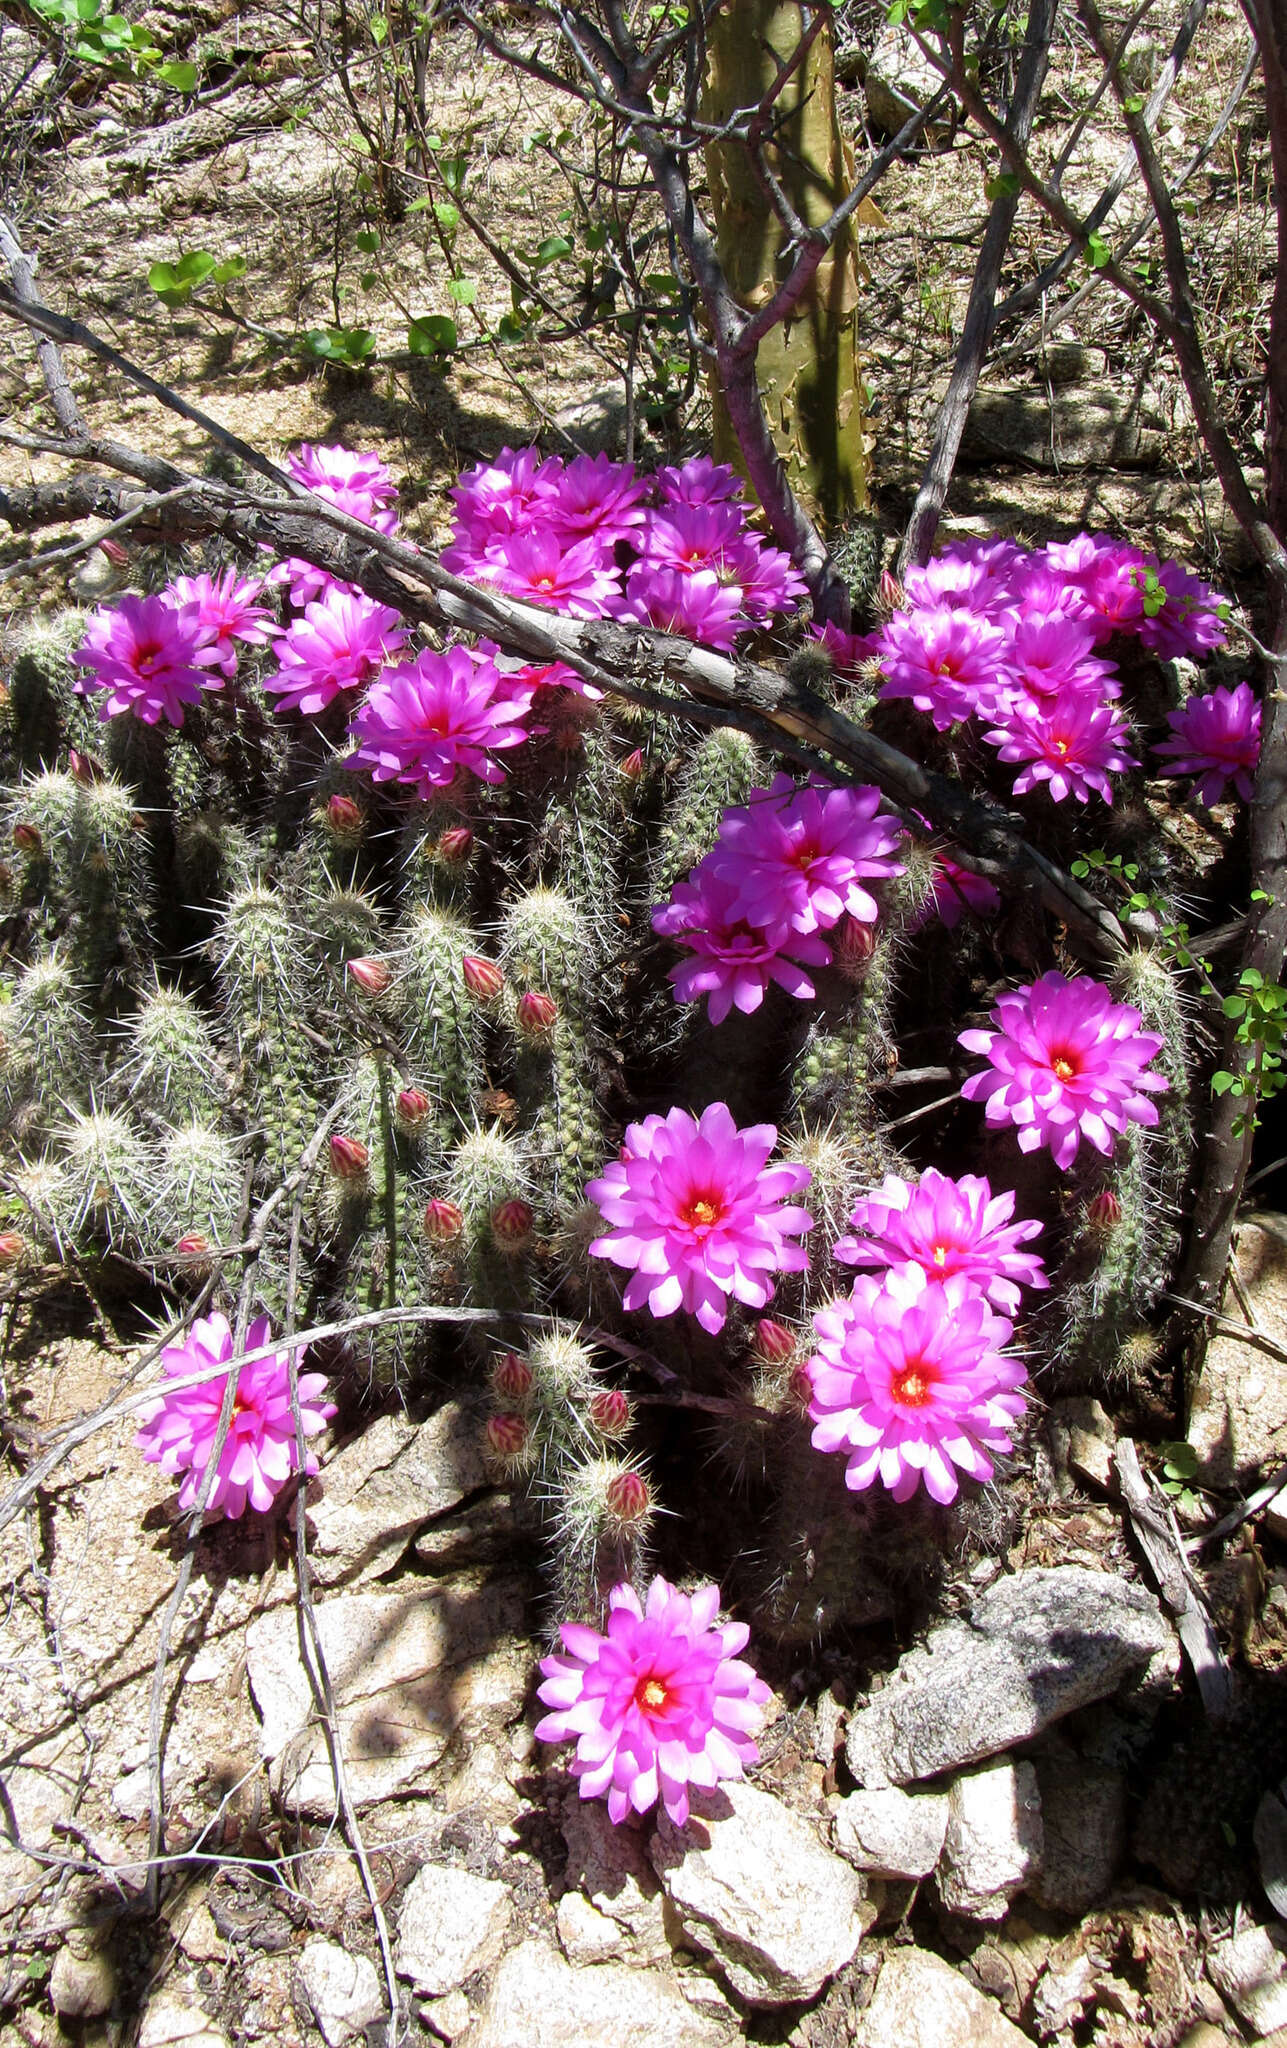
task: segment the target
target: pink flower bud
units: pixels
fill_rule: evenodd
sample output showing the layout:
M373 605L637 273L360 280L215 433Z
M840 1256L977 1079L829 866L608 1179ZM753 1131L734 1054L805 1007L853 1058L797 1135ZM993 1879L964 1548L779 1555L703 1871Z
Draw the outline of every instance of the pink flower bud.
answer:
M31 855L38 855L43 849L43 837L38 827L33 823L26 821L20 821L13 826L12 836L15 847L22 852Z
M628 1432L631 1421L631 1407L628 1397L623 1391L614 1388L602 1390L593 1396L589 1405L589 1414L592 1425L599 1435L610 1440L621 1438Z
M365 821L362 809L352 798L336 793L329 798L325 807L325 821L328 829L338 840L347 841L362 837Z
M862 980L876 945L876 934L874 928L846 914L830 935L837 967L847 980Z
M455 866L462 865L470 859L474 843L474 833L469 827L460 826L445 830L438 839L436 847L437 856L449 865Z
M100 539L96 545L114 566L118 568L126 566L130 558L127 548L114 537L108 536Z
M1096 1194L1087 1205L1086 1216L1087 1225L1093 1232L1107 1233L1113 1231L1121 1222L1122 1210L1119 1198L1111 1189L1103 1189Z
M645 771L644 755L641 748L636 748L619 763L619 771L623 777L633 782L641 780Z
M492 1212L491 1224L494 1240L502 1251L516 1251L526 1246L531 1238L534 1221L534 1211L530 1204L518 1197L499 1204Z
M379 996L387 990L391 981L391 972L386 962L376 957L360 957L347 961L346 966L347 975L363 990L370 995Z
M400 1091L396 1099L396 1114L399 1125L406 1129L414 1129L423 1123L430 1113L431 1105L429 1098L420 1089L410 1088Z
M76 782L83 787L89 787L101 779L104 771L101 763L95 757L71 746L68 751L68 759L69 771Z
M500 993L504 986L504 976L499 966L491 959L465 954L462 960L462 971L467 991L480 1001L493 1001Z
M789 1393L792 1400L802 1414L808 1415L814 1396L814 1388L807 1364L802 1363L794 1369L789 1382Z
M516 1009L516 1021L519 1029L528 1037L539 1038L547 1036L556 1022L559 1014L557 1004L549 994L542 991L527 991L519 999Z
M498 1398L517 1404L525 1402L532 1391L533 1377L531 1368L526 1359L511 1350L500 1355L493 1363L491 1374L492 1389Z
M752 1348L757 1357L767 1364L782 1364L795 1354L797 1347L797 1338L786 1326L769 1318L762 1318L757 1323L752 1336Z
M180 1238L174 1246L175 1254L187 1257L201 1257L209 1254L211 1247L207 1238L199 1232L189 1232Z
M348 1181L359 1181L365 1178L369 1165L369 1148L359 1140L343 1135L333 1135L329 1141L331 1168L338 1178Z
M610 1519L624 1532L639 1528L650 1516L652 1508L651 1492L643 1476L632 1469L624 1469L616 1474L608 1484L604 1498Z
M503 1413L489 1417L484 1431L487 1448L496 1457L501 1460L519 1457L526 1448L529 1435L529 1424L523 1416L513 1413Z
M887 570L883 570L879 579L877 594L877 604L879 609L887 615L902 608L906 602L906 595L903 586L896 576Z
M0 1234L0 1269L8 1269L20 1264L27 1254L27 1241L18 1231L7 1231Z
M435 1197L427 1205L424 1216L424 1229L426 1237L435 1243L449 1243L459 1237L463 1229L464 1221L463 1211L455 1203Z

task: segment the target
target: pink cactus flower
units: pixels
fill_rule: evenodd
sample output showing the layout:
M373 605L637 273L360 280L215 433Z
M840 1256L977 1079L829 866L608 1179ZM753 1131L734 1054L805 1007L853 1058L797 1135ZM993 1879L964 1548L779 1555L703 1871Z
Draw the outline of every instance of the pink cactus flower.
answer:
M829 654L837 676L847 680L855 680L864 663L871 659L877 650L877 635L873 633L863 634L850 633L828 622L822 626L810 626L810 634Z
M457 505L457 546L471 539L481 552L488 538L496 539L532 530L550 514L565 472L563 464L555 458L543 460L536 448L514 449L505 447L492 463L483 463L462 474L450 493ZM454 567L443 554L444 565Z
M663 502L689 505L712 504L741 499L743 492L742 481L729 465L717 463L707 456L694 458L680 466L666 466L657 472L655 481L658 493Z
M877 635L877 657L886 679L881 691L882 699L908 698L942 730L974 715L988 715L994 710L1008 636L1000 626L973 613L942 610L895 612Z
M711 1789L722 1779L736 1779L759 1758L754 1739L764 1721L770 1690L738 1656L750 1637L745 1624L716 1624L721 1591L712 1583L685 1597L659 1576L652 1581L644 1604L627 1583L611 1590L606 1636L578 1623L561 1625L563 1651L543 1659L538 1697L550 1710L534 1731L539 1741L576 1743L571 1769L583 1800L606 1797L612 1822L649 1811L660 1801L677 1828L688 1820L690 1786Z
M997 1031L971 1029L959 1035L959 1044L989 1060L988 1069L969 1078L961 1091L966 1100L985 1100L988 1125L1016 1125L1021 1151L1047 1146L1061 1170L1071 1167L1083 1138L1104 1155L1111 1155L1116 1139L1132 1122L1155 1128L1160 1118L1148 1095L1168 1089L1166 1076L1145 1070L1165 1042L1159 1034L1141 1031L1141 1014L1131 1006L1113 1002L1108 988L1084 976L1071 980L1052 970L1034 983L1000 996L992 1015Z
M611 615L624 622L634 621L666 633L670 633L725 651L731 650L739 631L745 631L747 622L741 617L741 591L739 585L723 583L712 570L690 574L640 561L628 572L625 595L610 607Z
M761 542L753 535L748 535L742 550L731 565L742 591L743 608L750 619L762 623L796 606L807 594L807 585L786 552Z
M822 1452L847 1452L846 1485L860 1491L879 1480L898 1502L909 1500L923 1482L930 1497L943 1504L956 1499L960 1472L980 1481L993 1475L992 1456L1011 1450L1013 1431L1025 1408L1023 1364L1001 1354L1013 1324L996 1314L963 1276L932 1282L915 1264L893 1269L882 1280L860 1275L849 1297L814 1314L817 1349L806 1368L813 1392L808 1411L815 1423L811 1441Z
M733 890L731 915L757 927L809 933L833 927L846 912L861 922L875 923L878 904L863 881L897 876L905 870L894 856L904 835L899 821L880 810L880 792L875 786L841 787L818 780L800 789L787 774L779 774L767 789L752 790L746 806L725 811L709 866Z
M234 567L226 568L216 579L207 574L177 577L164 593L176 608L196 604L201 632L201 646L214 649L214 663L227 678L235 675L237 666L236 643L263 648L279 632L270 610L257 602L264 588L263 579L241 578Z
M741 509L732 503L693 505L670 504L650 515L642 538L644 558L655 567L675 568L689 574L709 569L726 580L739 581L732 563L741 554L745 541L745 522Z
M646 516L641 502L647 485L636 478L633 464L616 463L603 453L593 457L581 455L568 464L545 511L550 527L569 542L593 537L604 552L618 540L635 541Z
M383 461L376 454L351 451L341 446L319 447L304 443L296 454L288 456L283 464L288 474L336 508L388 535L396 528L396 515L389 509L398 497L397 485Z
M204 639L197 605L173 606L163 597L126 594L112 608L95 611L88 622L86 637L72 657L74 663L92 673L79 678L74 688L83 696L102 689L108 694L98 713L101 721L130 711L146 724L166 723L182 726L185 706L200 704L204 691L221 688L222 678L210 672L216 657L214 648Z
M1146 559L1139 549L1105 535L1079 534L1068 544L1050 543L1041 552L1041 559L1079 593L1079 614L1089 622L1097 639L1106 639L1116 632L1137 633L1144 612L1141 571Z
M344 692L366 688L390 657L405 646L407 636L398 612L363 595L354 597L333 588L321 600L307 604L303 617L294 620L277 642L278 670L264 679L264 689L277 699L276 709L317 715Z
M910 607L965 612L996 620L1014 601L1015 578L1029 558L1022 549L1010 541L997 540L951 543L924 566L909 566L904 577L904 592Z
M296 1438L288 1391L288 1355L284 1350L239 1368L230 1428L217 1466L207 1510L237 1519L249 1507L263 1512L298 1468ZM215 1442L227 1379L226 1373L181 1391L162 1392L141 1411L142 1424L136 1442L144 1457L171 1475L186 1472L177 1503L184 1512L196 1505L204 1471ZM166 1347L160 1358L166 1378L174 1379L232 1360L233 1334L226 1317L217 1312L194 1323L186 1339ZM337 1410L325 1397L326 1379L320 1374L301 1374L297 1382L305 1436L317 1436ZM252 1351L271 1341L270 1319L264 1315L249 1323L244 1349ZM317 1471L317 1460L309 1455L305 1469L309 1476Z
M1013 1192L992 1193L988 1179L966 1175L956 1181L929 1167L916 1185L893 1173L857 1203L849 1219L860 1236L841 1238L834 1247L835 1259L854 1266L893 1267L911 1262L920 1266L928 1279L943 1281L960 1274L1005 1313L1016 1314L1020 1303L1019 1286L1048 1287L1041 1256L1019 1249L1042 1232L1038 1221L1011 1222L1016 1201Z
M391 668L371 687L349 729L359 746L346 765L368 771L376 782L396 780L412 784L423 798L451 783L462 767L487 783L502 783L505 775L491 755L522 743L527 736L522 720L530 705L530 694L516 690L508 677L504 687L493 662L481 654L453 645L443 656L423 651L414 662Z
M809 1000L816 991L802 964L828 965L832 952L819 936L792 933L780 923L773 931L746 922L733 908L737 885L714 869L708 858L673 890L669 903L655 908L651 916L654 930L690 950L694 956L668 971L677 1003L709 1000L708 1016L712 1026L722 1023L734 1007L748 1015L760 1007L770 982L778 984L792 997Z
M1172 758L1160 772L1169 776L1197 776L1196 795L1207 807L1221 801L1229 781L1242 800L1250 802L1254 795L1254 773L1259 759L1262 709L1249 684L1244 682L1231 689L1217 688L1206 695L1192 696L1168 715L1172 735L1152 748L1155 755Z
M1114 798L1108 772L1121 772L1140 765L1124 748L1130 730L1115 707L1080 689L1065 688L1043 708L1016 700L1005 709L1000 725L984 734L989 744L998 747L1001 762L1024 764L1013 785L1015 795L1023 794L1044 782L1056 803L1071 795L1084 805L1093 791L1110 804Z
M606 558L597 537L570 544L554 531L546 529L516 534L499 541L489 553L486 564L473 572L478 580L487 579L509 594L552 610L582 617L604 615L611 601L619 596L619 579L609 554Z
M966 910L981 918L991 918L999 913L1001 902L1000 893L989 879L962 866L944 852L934 855L934 876L931 889L932 909L947 928L955 928Z
M1012 621L1005 659L1006 676L1021 709L1044 709L1067 691L1082 691L1098 701L1118 698L1122 690L1114 664L1094 653L1095 637L1085 622L1066 617L1022 616Z
M1200 659L1226 643L1229 600L1172 561L1161 563L1150 557L1143 572L1137 572L1145 585L1144 615L1139 623L1138 636L1142 646L1164 661L1183 656ZM1152 571L1165 600L1157 608L1147 586L1147 571Z
M667 1317L682 1307L713 1335L723 1329L729 1295L753 1308L764 1308L774 1292L771 1273L804 1271L809 1263L804 1248L788 1241L812 1229L813 1219L803 1208L779 1205L808 1186L811 1176L803 1165L765 1165L777 1139L776 1127L767 1124L738 1129L725 1103L714 1103L696 1119L679 1107L628 1126L621 1157L586 1187L586 1197L597 1205L610 1229L591 1243L589 1252L633 1271L623 1299L626 1310L647 1306L653 1317Z

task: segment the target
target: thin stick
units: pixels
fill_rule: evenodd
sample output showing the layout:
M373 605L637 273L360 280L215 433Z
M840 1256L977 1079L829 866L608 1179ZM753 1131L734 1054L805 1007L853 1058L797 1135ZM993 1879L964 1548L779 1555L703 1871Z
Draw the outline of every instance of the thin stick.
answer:
M0 568L0 583L25 574L41 572L52 564L68 561L90 552L106 538L132 527L156 512L189 496L198 485L184 483L167 492L150 496L96 532L67 545L46 550L19 562Z
M1114 1459L1122 1500L1160 1599L1170 1614L1197 1681L1204 1708L1214 1720L1227 1715L1233 1703L1233 1680L1207 1613L1197 1594L1168 1500L1145 1481L1132 1440L1124 1437L1117 1444Z

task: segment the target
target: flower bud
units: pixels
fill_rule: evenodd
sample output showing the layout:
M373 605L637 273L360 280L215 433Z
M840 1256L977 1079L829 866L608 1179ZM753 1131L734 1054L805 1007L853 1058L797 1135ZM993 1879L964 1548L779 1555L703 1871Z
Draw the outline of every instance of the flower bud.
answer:
M605 1489L604 1500L608 1515L621 1533L637 1532L652 1514L652 1494L643 1475L630 1468L624 1468L613 1476Z
M504 986L504 976L499 966L491 959L465 954L462 960L462 971L466 989L479 1001L492 1001L499 995Z
M515 1413L502 1413L490 1417L485 1425L484 1435L488 1451L499 1460L519 1458L526 1449L529 1435L529 1424L523 1416Z
M808 1365L802 1362L793 1370L789 1383L789 1394L792 1401L803 1415L808 1415L814 1398L814 1388Z
M500 1204L492 1211L491 1226L494 1240L501 1251L512 1252L523 1248L530 1242L535 1218L532 1206L522 1199L513 1198Z
M39 829L34 823L27 821L20 821L14 825L12 833L13 843L18 850L29 855L39 855L43 848L43 837Z
M516 1009L516 1020L519 1030L526 1036L539 1039L548 1035L558 1018L558 1006L550 995L542 991L527 991L519 999Z
M120 568L127 565L130 558L126 547L114 537L104 536L95 544L115 567Z
M498 1356L493 1363L491 1373L491 1387L497 1398L516 1404L524 1403L530 1395L534 1382L532 1370L526 1359L511 1350Z
M434 1243L449 1243L460 1237L464 1224L463 1211L455 1203L435 1197L427 1205L424 1216L424 1231L427 1238Z
M27 1254L27 1241L18 1231L6 1231L0 1234L0 1269L9 1269L20 1264Z
M431 1113L431 1103L426 1094L419 1089L409 1088L400 1091L396 1099L396 1117L400 1127L410 1130L419 1127Z
M450 866L460 866L467 862L471 856L474 843L474 833L469 827L461 826L447 829L440 835L435 848L438 857Z
M199 1232L190 1232L181 1237L176 1243L174 1249L176 1255L187 1257L202 1257L208 1255L212 1249L207 1238Z
M346 964L346 973L364 991L373 996L379 996L387 990L392 979L390 970L386 962L376 957L360 957L349 960Z
M769 1318L762 1318L757 1323L752 1336L752 1349L757 1357L767 1364L783 1364L795 1354L797 1347L797 1337L786 1326Z
M336 793L329 798L325 806L324 817L326 826L333 836L342 843L350 843L359 840L363 835L365 823L364 814L359 804L349 797Z
M601 1390L592 1397L589 1406L589 1417L593 1427L599 1435L609 1440L620 1439L628 1433L632 1417L631 1405L627 1396L621 1389L610 1388Z
M89 787L101 779L104 772L102 765L96 758L74 747L68 749L68 767L73 778L81 787Z
M882 570L877 587L877 607L883 614L888 615L902 608L906 602L906 593L899 579L888 570Z
M645 771L644 755L641 748L636 748L619 763L619 771L624 778L633 782L641 781Z
M874 928L846 914L830 935L837 968L847 980L858 981L863 978L876 946L876 934Z
M369 1165L369 1149L362 1141L344 1135L333 1135L329 1141L331 1170L342 1180L357 1182L365 1178Z
M1122 1213L1120 1200L1112 1189L1101 1189L1088 1203L1086 1213L1087 1226L1094 1232L1107 1234L1115 1229L1121 1223Z

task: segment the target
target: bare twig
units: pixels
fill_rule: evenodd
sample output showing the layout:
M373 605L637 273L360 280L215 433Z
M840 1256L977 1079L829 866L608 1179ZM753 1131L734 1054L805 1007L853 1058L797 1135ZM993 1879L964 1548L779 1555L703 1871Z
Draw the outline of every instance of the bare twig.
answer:
M1268 1477L1247 1498L1208 1527L1188 1539L1185 1546L1187 1552L1192 1555L1209 1545L1221 1540L1263 1511L1287 1487L1287 1460L1282 1460Z
M65 435L73 440L87 437L87 429L57 349L52 340L43 336L36 343L37 357L55 416ZM8 266L17 298L32 310L46 310L35 280L34 266L23 250L14 223L0 214L0 255Z
M1114 1453L1119 1489L1134 1533L1163 1604L1171 1616L1195 1676L1206 1712L1214 1719L1227 1715L1233 1703L1232 1678L1208 1615L1198 1595L1167 1499L1145 1481L1132 1439L1121 1438Z
M104 527L70 544L42 551L21 561L0 568L0 583L22 575L41 572L54 564L71 560L90 552L105 539L130 528L190 494L195 485L181 484L170 491L148 496L132 509L123 513Z

